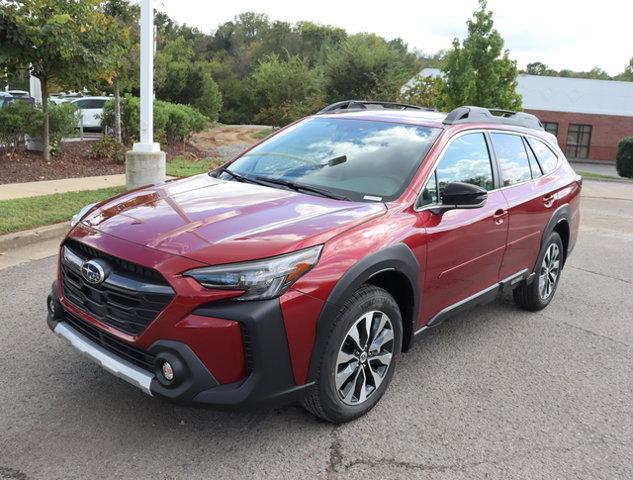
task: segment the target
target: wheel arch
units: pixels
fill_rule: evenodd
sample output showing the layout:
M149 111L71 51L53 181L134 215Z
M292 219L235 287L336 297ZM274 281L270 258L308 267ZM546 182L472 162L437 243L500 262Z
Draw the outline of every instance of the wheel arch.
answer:
M541 250L544 246L551 233L555 231L560 235L563 242L564 251L563 264L564 265L569 253L568 251L570 239L570 228L571 208L568 203L560 206L555 210L547 224L542 236L541 245Z
M409 247L402 242L385 248L371 254L361 260L348 270L339 280L328 297L317 321L317 331L308 374L308 381L313 381L318 371L318 364L328 342L332 321L336 318L341 307L352 294L365 283L376 285L388 291L396 300L400 308L403 321L403 352L408 349L417 323L420 301L419 281L420 273L420 266L415 256ZM407 301L411 302L410 306L406 306Z

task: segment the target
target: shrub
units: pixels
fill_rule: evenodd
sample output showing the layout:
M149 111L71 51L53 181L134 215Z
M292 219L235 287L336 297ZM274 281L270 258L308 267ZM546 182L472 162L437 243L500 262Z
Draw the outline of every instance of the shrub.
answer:
M9 104L0 110L0 146L4 147L7 151L15 152L24 147L25 136L40 136L43 123L43 115L41 111L34 106L23 102L17 101Z
M124 163L126 150L124 146L117 141L114 137L106 135L101 139L95 142L94 143L91 148L91 158L98 160L106 159L114 161L116 163Z
M619 175L623 177L633 178L633 136L621 138L619 143L616 158L616 168Z
M72 135L79 121L80 111L69 103L65 103L58 105L49 105L49 112L50 135L51 153L59 151L61 147L61 140L65 137ZM40 133L43 128L43 117L42 123L39 129Z
M187 142L194 133L204 130L208 123L208 119L193 107L161 101L154 101L154 140L163 143ZM129 144L139 138L140 101L137 97L125 96L121 101L122 139L125 144ZM114 101L109 101L105 103L102 121L104 126L114 129Z

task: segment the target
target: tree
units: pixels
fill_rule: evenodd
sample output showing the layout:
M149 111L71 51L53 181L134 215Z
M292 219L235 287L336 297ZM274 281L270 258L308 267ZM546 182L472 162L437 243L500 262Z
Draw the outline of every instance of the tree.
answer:
M30 65L32 74L41 81L44 121L43 133L44 159L48 161L50 157L49 85L52 80L64 87L80 89L105 73L112 70L112 59L118 46L114 39L118 38L119 33L112 18L99 12L96 8L99 2L95 0L3 0L0 19L0 66L15 68L19 66Z
M417 75L414 79L410 87L406 88L398 97L398 101L405 103L422 106L430 108L437 108L438 104L438 86L440 81L437 77L425 76Z
M192 43L183 37L179 37L174 40L167 41L155 57L155 87L157 98L177 103L195 106L205 115L213 121L217 121L222 102L222 97L218 86L212 77L212 67L208 61L196 61L196 56Z
M541 62L537 61L538 62L533 62L528 64L526 69L526 73L531 75L548 76L558 76L558 71L551 69L545 64Z
M311 109L322 105L322 83L319 73L310 67L307 60L296 56L292 56L286 60L282 60L276 55L272 55L260 62L253 74L251 80L255 104L259 111L257 118L275 126L281 126L309 113L315 113Z
M633 58L631 58L628 64L625 68L623 72L616 77L617 80L628 81L633 81Z
M474 18L467 22L468 35L461 45L458 39L453 39L453 48L447 53L443 67L445 75L440 81L439 86L440 103L443 109L449 110L464 105L468 105L513 110L521 109L521 96L516 92L518 71L515 61L509 59L509 50L503 50L504 42L498 31L494 28L491 10L487 10L487 0L479 0L479 8L474 13Z
M140 37L138 21L140 12L138 6L133 6L126 0L108 0L103 6L103 13L113 18L119 31L119 47L116 51L117 56L112 58L114 73L112 84L114 96L115 114L114 130L116 140L122 144L121 107L121 90L128 91L132 89L134 85L138 85L139 81Z
M393 100L397 98L401 86L419 70L420 62L416 55L406 50L406 46L399 40L388 42L375 34L354 34L343 41L336 47L330 48L324 66L326 78L326 92L328 99L332 101L350 99Z

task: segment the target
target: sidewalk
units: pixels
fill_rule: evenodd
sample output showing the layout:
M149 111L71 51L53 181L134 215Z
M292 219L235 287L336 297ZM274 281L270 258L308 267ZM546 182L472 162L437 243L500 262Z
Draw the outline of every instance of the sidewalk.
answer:
M22 183L16 183L0 185L0 200L7 200L45 195L57 193L62 193L86 190L94 190L111 187L125 185L125 174L75 178Z

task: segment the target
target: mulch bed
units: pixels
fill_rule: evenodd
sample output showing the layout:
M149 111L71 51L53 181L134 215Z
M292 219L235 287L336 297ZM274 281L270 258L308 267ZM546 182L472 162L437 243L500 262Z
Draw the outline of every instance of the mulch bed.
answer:
M14 155L8 155L0 150L0 184L17 183L46 180L117 174L125 173L125 165L116 163L108 159L95 159L90 156L91 141L64 143L62 151L56 155L51 157L51 162L45 163L40 152L20 152ZM166 152L168 161L177 156L185 154L192 159L203 158L207 156L203 151L189 144L185 146L180 145L161 145L162 150Z

